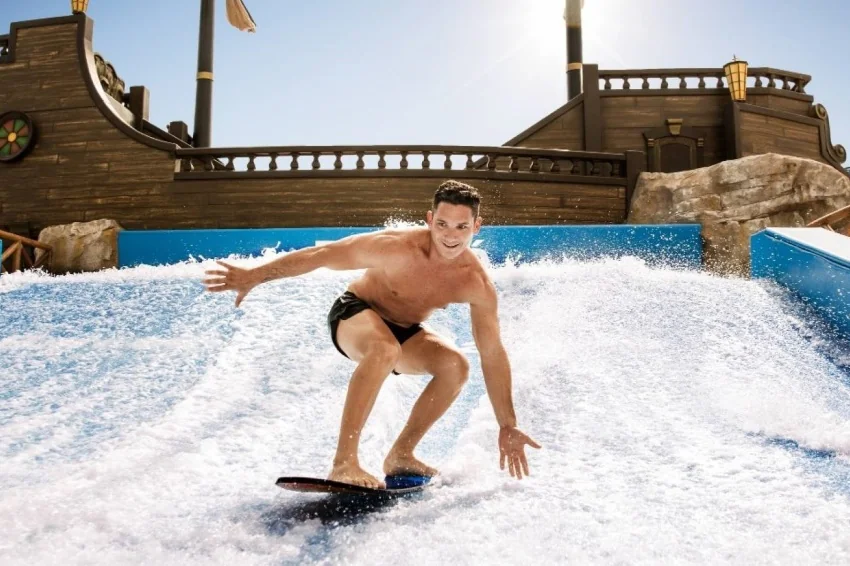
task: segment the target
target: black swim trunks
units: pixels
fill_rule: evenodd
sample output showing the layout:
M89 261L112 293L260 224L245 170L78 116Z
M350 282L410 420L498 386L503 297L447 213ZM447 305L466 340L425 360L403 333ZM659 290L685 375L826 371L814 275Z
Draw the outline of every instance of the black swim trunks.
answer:
M370 305L362 300L353 293L346 291L335 301L330 310L328 316L328 323L332 341L337 350L342 354L348 357L342 350L337 342L336 335L339 321L347 319L367 309L371 309ZM423 329L420 324L415 324L409 327L401 326L382 318L384 322L398 341L400 345ZM399 375L394 369L393 374Z

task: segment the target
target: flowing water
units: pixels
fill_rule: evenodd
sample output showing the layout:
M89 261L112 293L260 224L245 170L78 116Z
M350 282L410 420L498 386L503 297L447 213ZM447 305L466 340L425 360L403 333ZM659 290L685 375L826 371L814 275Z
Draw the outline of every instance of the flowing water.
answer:
M500 293L501 332L512 363L515 404L520 426L544 447L527 451L532 475L518 482L499 468L496 425L469 327L469 309L456 305L437 312L428 324L454 341L471 358L471 378L457 402L425 438L417 455L442 470L438 482L426 492L385 503L283 491L273 484L280 475L325 476L329 470L352 362L338 354L328 338L326 315L332 301L358 273L321 270L297 279L273 281L254 290L238 310L231 294L206 294L200 282L208 261L56 277L27 273L0 277L0 564L406 564L647 563L850 564L850 387L848 350L773 284L652 266L632 258L494 265L489 269ZM360 461L375 474L427 378L389 376L363 433ZM274 253L241 260L245 266L270 260Z

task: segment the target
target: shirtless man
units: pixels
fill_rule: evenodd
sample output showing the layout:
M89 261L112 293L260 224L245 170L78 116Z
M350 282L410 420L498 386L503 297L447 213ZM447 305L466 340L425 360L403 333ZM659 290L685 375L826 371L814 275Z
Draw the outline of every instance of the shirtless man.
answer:
M422 374L433 376L413 408L408 421L386 457L382 468L386 475L407 474L434 476L438 471L414 457L414 449L434 423L447 411L468 379L469 361L454 345L421 324L434 310L452 303L469 303L474 341L479 352L486 388L500 428L498 440L501 470L507 464L511 476L520 479L529 472L523 446L541 447L518 428L513 406L510 363L500 337L496 291L485 270L468 245L481 226L480 197L472 186L448 180L435 191L432 210L426 212L427 227L408 230L385 230L352 236L331 243L300 249L253 269L243 269L218 260L225 269L208 270L204 282L210 292L235 291L237 308L253 287L275 279L301 275L323 267L334 270L366 270L332 306L328 318L331 338L338 351L358 363L349 383L332 471L328 479L371 487L385 487L384 483L361 468L358 456L360 435L382 385L389 373Z

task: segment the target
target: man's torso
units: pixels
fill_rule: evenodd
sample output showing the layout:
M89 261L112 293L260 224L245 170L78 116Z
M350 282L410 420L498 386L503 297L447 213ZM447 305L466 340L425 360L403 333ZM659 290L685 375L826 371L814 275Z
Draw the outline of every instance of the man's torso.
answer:
M410 231L399 235L398 248L378 266L366 270L362 277L351 283L349 290L368 303L384 318L401 325L406 326L425 321L434 309L445 308L449 304L467 301L468 293L482 271L481 266L470 250L466 250L460 257L448 262L429 260L428 253L429 237L427 231Z

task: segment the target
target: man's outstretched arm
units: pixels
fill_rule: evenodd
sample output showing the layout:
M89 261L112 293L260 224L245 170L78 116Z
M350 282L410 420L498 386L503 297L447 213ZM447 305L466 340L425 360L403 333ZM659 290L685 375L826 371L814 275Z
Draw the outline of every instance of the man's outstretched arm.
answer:
M500 466L503 470L507 461L511 475L521 479L523 474L530 475L524 450L526 444L539 449L540 445L519 430L512 400L512 378L509 360L501 340L498 316L498 302L496 290L489 280L485 280L470 305L473 335L480 357L486 388L500 428L499 442L500 454Z
M382 232L374 232L347 237L331 243L305 248L289 253L265 264L252 268L240 268L223 261L216 262L226 269L207 270L204 282L209 292L237 291L236 304L237 308L249 291L259 284L277 279L302 275L323 267L335 270L348 270L363 269L375 266L392 253L393 245L397 239Z

